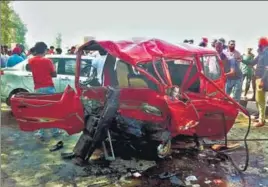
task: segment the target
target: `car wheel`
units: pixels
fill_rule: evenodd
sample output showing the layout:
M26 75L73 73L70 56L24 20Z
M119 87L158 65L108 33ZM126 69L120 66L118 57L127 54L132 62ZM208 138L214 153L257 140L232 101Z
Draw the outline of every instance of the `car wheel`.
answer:
M21 89L16 89L18 90L14 90L12 91L7 99L6 103L9 107L11 105L10 100L12 97L18 93L23 92L29 92L27 90Z

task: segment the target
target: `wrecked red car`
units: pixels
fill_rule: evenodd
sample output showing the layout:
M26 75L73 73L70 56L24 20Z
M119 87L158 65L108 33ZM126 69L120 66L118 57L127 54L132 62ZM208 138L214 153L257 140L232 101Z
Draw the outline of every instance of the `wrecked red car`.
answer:
M77 55L77 62L75 83L76 89L67 86L64 92L49 95L33 93L19 93L11 99L12 110L22 131L33 131L43 128L57 128L64 129L70 135L84 131L74 149L75 154L83 160L88 159L96 148L103 145L106 153L105 140L109 140L113 156L113 142L128 142L133 145L149 144L145 151L152 153L156 156L162 158L169 154L171 147L171 140L182 135L213 139L222 139L231 129L240 110L248 115L245 109L224 93L225 78L222 64L216 51L187 44L176 45L157 39L140 41L90 41L79 48ZM99 51L102 65L91 63L81 66L81 56L84 51Z

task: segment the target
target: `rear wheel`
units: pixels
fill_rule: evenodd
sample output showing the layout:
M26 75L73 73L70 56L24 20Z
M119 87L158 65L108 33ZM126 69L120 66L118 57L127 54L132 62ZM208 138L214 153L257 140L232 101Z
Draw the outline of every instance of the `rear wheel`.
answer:
M20 89L16 89L12 91L9 95L9 96L6 101L6 103L9 107L11 105L10 101L12 97L16 94L20 93L21 92L29 92L27 90L19 88Z

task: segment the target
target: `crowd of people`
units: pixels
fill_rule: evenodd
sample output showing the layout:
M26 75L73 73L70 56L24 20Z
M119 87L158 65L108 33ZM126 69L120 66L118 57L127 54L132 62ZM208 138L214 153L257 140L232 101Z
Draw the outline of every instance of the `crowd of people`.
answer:
M264 37L259 39L258 46L258 54L256 57L252 52L254 48L248 48L245 54L242 55L236 48L236 40L230 40L227 44L224 38L215 39L211 41L210 47L208 38L202 38L202 40L199 44L200 47L205 47L214 48L218 53L224 67L224 71L226 78L225 92L238 102L240 102L241 97L243 97L248 100L256 101L259 112L259 117L254 120L256 120L255 127L260 127L265 125L265 111L266 107L265 94L268 90L268 38ZM1 67L11 67L23 61L24 59L29 58L29 63L33 76L36 92L47 93L54 93L55 91L53 84L52 79L56 74L52 61L44 57L45 55L62 54L62 49L51 46L48 48L44 42L37 42L35 46L26 53L23 45L17 44L15 48L11 51L7 46L1 46ZM74 55L76 52L76 47L74 46L67 51L67 54ZM253 96L250 98L247 97L251 84L253 89ZM194 45L194 40L190 39L186 39L182 42ZM242 96L242 88L244 80L246 82L244 95ZM43 136L43 130L39 131L39 136ZM88 55L93 54L89 50ZM57 133L57 129L52 132Z
M30 48L28 51L29 52L26 52L25 47L21 44L16 44L16 45L12 50L6 45L1 45L1 68L10 67L12 67L28 58L30 58L34 56L36 52L35 47ZM63 52L64 51L60 48L55 48L54 46L50 46L50 48L46 50L46 54L51 55L61 55ZM73 46L69 49L68 49L66 54L69 55L74 55L77 47Z
M236 40L230 40L226 46L224 38L216 39L212 40L210 47L207 39L208 38L202 38L202 40L199 44L200 47L209 47L214 48L218 53L224 66L224 71L226 78L225 92L239 103L242 95L242 90L243 82L246 81L245 90L243 97L247 100L257 101L256 102L259 113L259 116L254 118L255 123L254 124L255 127L261 127L265 125L265 119L266 101L265 94L268 90L268 37L263 37L258 40L257 51L258 53L256 57L252 52L254 48L248 48L245 54L241 55L241 54L236 48ZM250 88L250 85L252 85L253 91L253 95L251 98L247 98L247 95ZM194 40L184 40L184 43L194 44Z

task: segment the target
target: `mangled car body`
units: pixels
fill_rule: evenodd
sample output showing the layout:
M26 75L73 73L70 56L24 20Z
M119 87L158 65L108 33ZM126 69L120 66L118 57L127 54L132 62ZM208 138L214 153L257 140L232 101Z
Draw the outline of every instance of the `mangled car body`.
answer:
M247 114L245 109L224 93L225 78L222 64L216 51L185 44L176 45L157 39L136 42L132 41L91 41L80 47L78 51L75 83L76 91L68 86L64 92L50 95L22 93L15 95L11 100L12 110L22 131L33 131L43 128L60 128L66 130L70 135L84 131L73 151L83 160L88 159L96 148L100 146L108 138L112 147L112 139L123 141L131 141L132 144L135 138L139 144L143 142L149 142L150 152L161 158L166 156L170 149L171 139L180 135L220 139L224 137L232 127L240 109ZM89 64L81 69L81 56L84 50L97 50L104 59L100 77L94 64ZM81 73L89 78L85 81L80 79ZM178 95L174 95L172 91L177 91Z

